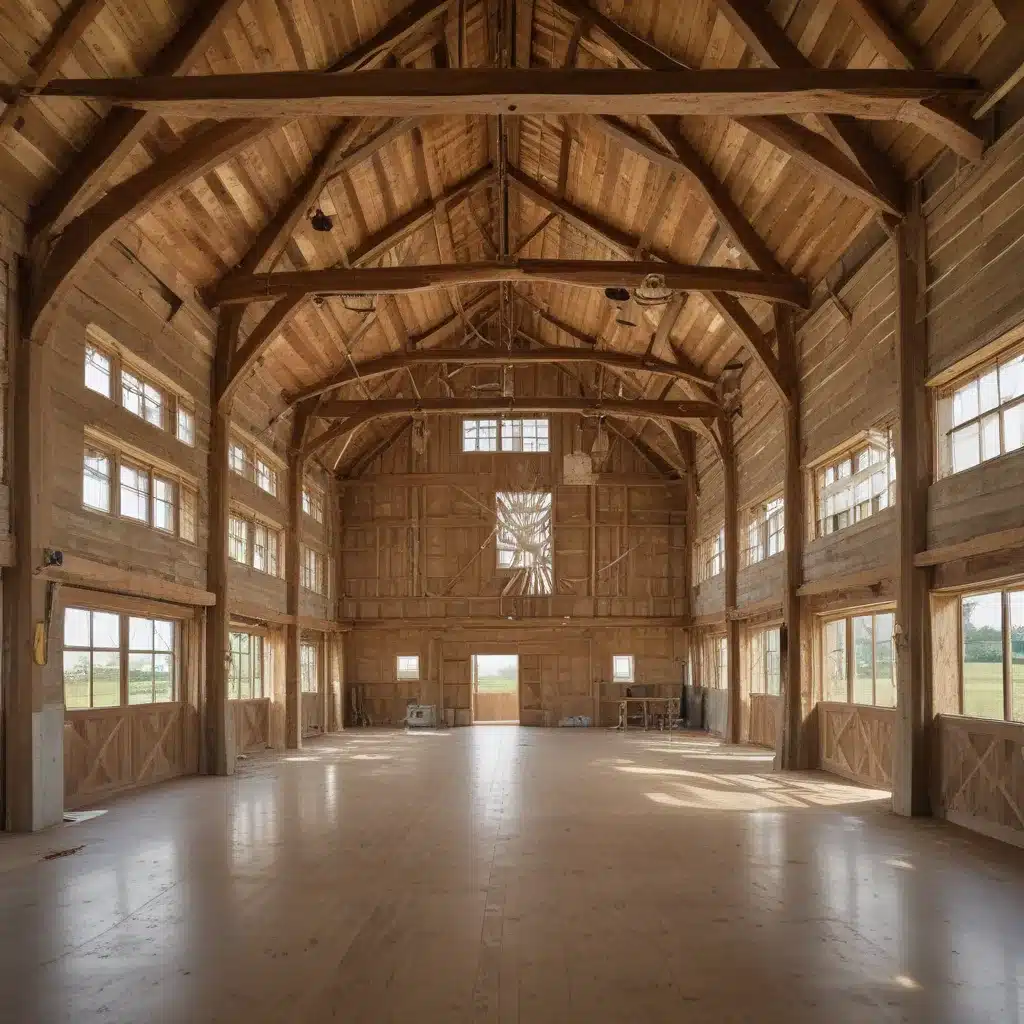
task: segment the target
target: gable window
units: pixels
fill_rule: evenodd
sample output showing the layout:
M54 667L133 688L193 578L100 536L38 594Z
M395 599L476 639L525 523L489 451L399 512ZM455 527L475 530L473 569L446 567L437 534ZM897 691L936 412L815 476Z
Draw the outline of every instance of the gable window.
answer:
M317 522L322 524L324 515L323 496L308 485L304 485L302 493L302 505L303 513L309 516Z
M896 706L896 671L893 639L894 615L890 610L827 621L823 628L822 694L825 701L850 703L892 708Z
M755 694L780 695L781 690L780 629L776 627L771 629L760 631L753 634L750 641L750 693Z
M498 568L519 572L520 580L516 592L523 594L544 595L553 593L552 515L552 496L550 492L498 492L496 496L497 524L497 546Z
M241 632L231 632L229 639L231 658L231 665L229 681L229 699L242 700L264 698L263 661L263 640L262 636Z
M319 691L318 659L317 645L303 642L300 646L300 683L302 692L315 693Z
M999 720L1024 721L1024 590L1010 590L961 597L962 654L961 659L961 713L967 716Z
M630 683L634 681L634 660L632 655L613 655L612 662L612 674L613 682L621 682Z
M108 398L111 398L112 370L112 364L110 356L92 345L87 345L85 352L85 361L84 382L86 387Z
M854 445L814 471L817 517L817 537L825 536L846 528L892 505L895 498L896 466L890 428L882 431L869 431L865 440Z
M784 523L784 500L779 497L763 503L751 509L748 514L745 559L748 566L757 563L782 552L785 546Z
M462 452L547 453L550 449L549 422L548 418L503 418L499 419L468 419L463 421Z
M1024 447L1024 354L1017 351L961 378L939 393L936 408L936 424L939 440L939 477L948 476L976 466L983 462Z
M419 655L398 655L396 659L396 678L400 681L418 681L420 677Z

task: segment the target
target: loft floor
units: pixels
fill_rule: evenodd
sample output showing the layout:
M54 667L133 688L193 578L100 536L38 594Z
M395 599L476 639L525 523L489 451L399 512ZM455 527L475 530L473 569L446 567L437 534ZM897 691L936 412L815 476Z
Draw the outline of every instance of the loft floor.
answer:
M773 776L770 751L725 747L704 737L500 727L417 734L354 730L285 756L249 759L234 779L190 778L112 801L105 816L44 834L0 839L0 986L5 1020L94 1022L326 1021L721 1022L1011 1021L1024 1016L1024 853L939 823L890 816L884 796L820 773ZM48 861L43 855L80 846L80 851Z

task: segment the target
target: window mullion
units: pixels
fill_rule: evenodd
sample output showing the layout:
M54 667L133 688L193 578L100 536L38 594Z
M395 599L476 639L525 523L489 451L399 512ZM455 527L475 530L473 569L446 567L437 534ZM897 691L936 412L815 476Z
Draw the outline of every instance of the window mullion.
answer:
M119 643L120 687L120 704L125 707L128 703L128 644L126 640L128 633L127 615L122 613L119 617L119 633L118 637Z
M1009 721L1012 717L1011 684L1012 680L1011 665L1012 647L1011 643L1010 600L1010 595L1008 591L1003 591L1002 595L1003 607L1002 637L1003 645L1003 719Z
M846 649L847 673L847 703L853 704L854 670L855 662L853 649L852 618L849 617L844 620L846 632Z

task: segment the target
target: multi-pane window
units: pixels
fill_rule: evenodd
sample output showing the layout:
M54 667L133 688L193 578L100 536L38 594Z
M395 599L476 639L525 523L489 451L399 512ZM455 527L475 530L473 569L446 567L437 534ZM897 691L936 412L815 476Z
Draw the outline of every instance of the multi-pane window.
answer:
M179 441L189 446L194 446L195 442L195 416L193 410L187 407L179 400L177 412L177 416L176 435Z
M83 471L83 504L90 508L105 512L111 512L111 458L102 451L86 447L84 454Z
M264 697L263 649L263 640L262 636L241 632L231 632L229 639L231 658L231 664L229 682L229 699L256 699Z
M498 492L496 496L497 531L496 540L498 567L519 572L521 578L515 592L528 595L544 595L553 593L552 496L550 492Z
M136 366L136 360L123 357L112 341L109 350L90 341L85 345L84 366L84 387L119 403L123 408L159 429L171 432L179 441L190 446L195 445L195 422L194 403L190 397L176 393L174 386L168 383L160 384L155 382L156 372L144 370Z
M754 633L750 641L750 692L756 694L780 695L781 690L780 629L776 627Z
M317 645L303 642L300 646L300 683L302 692L315 693L319 691L319 670Z
M462 452L511 452L544 453L550 450L549 420L545 418L505 418L500 419L468 419L463 421Z
M632 655L613 655L612 662L612 676L613 682L634 682L634 660Z
M782 552L785 546L784 523L784 498L778 497L752 508L749 513L747 527L746 565L752 565Z
M871 431L865 440L853 446L837 458L815 470L817 522L817 536L824 536L850 526L892 505L895 497L896 467L891 430Z
M940 394L936 408L936 420L939 439L939 476L945 476L963 471L998 456L1024 447L1024 353L1006 356L958 381Z
M396 659L396 678L400 681L415 681L420 679L420 664L418 655L398 655Z
M262 452L253 446L238 440L232 440L229 445L228 459L230 471L254 483L269 495L278 496L278 474L276 469Z
M962 677L961 710L964 715L990 719L1024 721L1024 589L965 596L961 600L963 646L961 664Z
M167 620L132 617L128 618L128 704L171 702L174 698L174 622Z
M255 481L258 487L267 493L273 496L277 496L277 473L270 465L257 455L255 458Z
M543 453L549 451L549 421L545 417L536 419L501 419L501 450L507 452Z
M303 513L309 516L319 523L323 523L324 513L323 496L306 484L302 491L302 505Z
M301 552L300 575L300 583L303 588L314 593L323 595L324 591L324 557L317 551L303 544Z
M147 524L150 518L149 497L149 473L144 469L122 461L120 468L120 488L119 499L120 515L125 518L133 519Z
M179 535L181 539L194 543L196 539L196 492L170 476L123 456L118 452L98 447L86 440L83 456L82 499L84 507L148 525L162 532Z
M257 570L274 576L278 576L278 550L279 540L277 531L258 523L253 525L253 567Z
M244 446L236 442L232 442L229 447L229 467L232 472L245 477L250 477L252 472L247 450Z
M119 614L68 607L64 614L64 644L63 667L65 707L71 709L113 707L121 704L121 623Z
M710 637L706 642L704 659L705 677L702 682L706 688L713 688L724 689L728 688L728 644L726 636Z
M63 669L65 705L68 709L114 707L126 704L148 704L175 700L176 625L173 621L78 608L66 608L64 615L64 640Z
M108 398L111 398L112 368L112 361L107 354L91 345L87 345L85 352L85 361L84 382L86 387Z
M896 670L893 638L894 613L888 611L848 617L825 622L823 633L823 700L890 707L896 707Z
M723 526L718 533L696 545L694 555L696 561L695 570L696 582L702 583L718 575L724 571L725 563L725 535Z
M230 515L228 525L228 554L230 559L247 565L249 561L248 536L248 522L242 517Z

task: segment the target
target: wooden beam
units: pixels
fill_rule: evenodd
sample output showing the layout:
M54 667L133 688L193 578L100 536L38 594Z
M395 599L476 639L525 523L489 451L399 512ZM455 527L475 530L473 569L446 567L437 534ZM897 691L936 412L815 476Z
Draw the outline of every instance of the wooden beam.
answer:
M886 61L895 67L911 68L922 65L920 49L892 24L877 5L876 0L840 0L840 5L844 7L870 43Z
M338 161L326 177L326 183L329 183L342 175L347 173L393 142L409 133L419 122L418 118L410 117L395 120L386 127L373 134L351 153L344 154Z
M706 298L740 336L757 364L765 371L776 392L784 404L790 404L790 395L780 372L779 361L772 349L767 337L744 307L734 296L719 292L707 294Z
M119 107L112 110L93 134L84 149L54 183L33 210L29 226L30 238L45 237L60 230L97 195L130 152L156 123L156 115ZM197 4L191 16L177 33L158 53L146 68L148 74L162 76L184 74L200 59L224 24L237 12L242 0L213 0Z
M818 114L905 121L915 103L939 95L976 97L980 91L976 78L945 72L880 69L816 69L805 64L795 67L685 70L472 68L455 70L388 68L365 71L357 75L331 75L305 71L175 77L53 80L38 93L43 96L98 100L160 113L163 117L295 119L301 117L468 115L530 115L592 113L727 116ZM17 97L17 88L5 87L0 92Z
M380 454L394 446L412 425L414 420L409 418L392 431L386 434L375 443L370 445L353 463L345 475L345 479L351 479L359 476L365 468L373 462Z
M598 344L599 340L587 334L538 304L522 293L516 293L517 299L535 313L538 317L580 344L588 347L592 347Z
M892 787L894 812L907 816L930 814L929 769L931 764L932 694L930 683L931 648L929 596L931 569L915 565L915 556L927 549L928 490L932 480L933 427L931 398L927 384L927 341L924 298L927 279L926 232L917 190L909 213L896 232L896 349L900 424L897 437L897 543L899 574L894 642L897 662L897 713L893 741Z
M723 469L724 540L724 606L726 621L727 660L728 714L727 741L734 744L741 742L742 703L739 634L740 624L736 615L738 602L739 524L737 462L731 418L724 416L719 420L722 441L721 454Z
M359 293L398 294L450 286L507 282L517 283L546 282L587 288L638 287L651 275L660 275L669 291L723 291L807 308L809 300L806 286L787 275L772 275L754 271L725 267L706 267L662 262L525 260L397 267L349 268L250 275L217 285L208 296L211 305L247 303L291 295Z
M46 42L30 62L30 72L18 83L19 97L8 105L0 116L0 139L4 136L8 128L19 130L23 122L23 116L31 101L32 91L44 86L56 76L85 32L105 6L107 0L75 0L59 16L53 26Z
M393 353L353 366L324 382L312 385L287 397L289 403L318 395L353 382L417 366L445 363L463 365L508 365L572 363L612 366L627 371L652 373L680 379L693 379L691 374L676 364L658 359L609 350L574 348L546 348L539 350L515 349L431 349ZM702 373L696 382L710 388L714 382Z
M421 400L389 399L355 402L323 402L316 415L324 418L339 417L343 421L329 427L307 442L306 454L311 455L324 446L337 440L370 420L420 414L436 414L455 415L469 414L514 415L527 412L552 412L599 416L608 415L624 418L667 418L688 426L693 418L719 415L719 407L711 401L666 402L612 399L559 398L545 397L534 399L520 397L512 399L425 399Z

